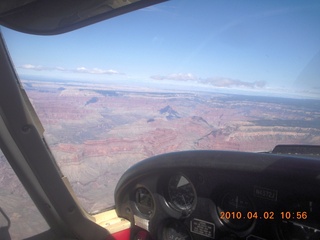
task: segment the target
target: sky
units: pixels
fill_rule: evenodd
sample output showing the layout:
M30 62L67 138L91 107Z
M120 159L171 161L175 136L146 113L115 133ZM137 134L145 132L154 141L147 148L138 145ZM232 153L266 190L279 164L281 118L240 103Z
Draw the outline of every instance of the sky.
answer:
M21 79L54 79L64 81L85 81L123 85L135 85L153 88L175 88L213 91L240 92L261 95L271 95L320 98L320 1L303 0L263 1L247 0L241 1L203 0L199 1L183 0L173 0L126 14L68 33L55 36L37 36L19 33L6 28L1 28L17 71Z

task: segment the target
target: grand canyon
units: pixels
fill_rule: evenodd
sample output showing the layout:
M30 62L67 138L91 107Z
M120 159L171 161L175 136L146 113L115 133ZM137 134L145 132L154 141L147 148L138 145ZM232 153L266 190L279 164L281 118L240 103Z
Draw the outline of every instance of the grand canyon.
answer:
M113 205L113 191L117 181L125 170L138 161L157 154L174 151L201 149L251 151L271 151L276 144L314 144L320 142L320 108L319 101L301 100L208 93L192 92L168 92L157 90L152 91L148 89L126 89L122 90L97 84L46 82L28 81L24 86L45 129L45 137L63 173L67 176L84 207L91 213Z
M45 138L63 174L68 178L79 201L88 212L93 213L114 206L113 192L117 182L124 171L137 162L154 155L175 151L203 149L218 150L251 151L261 152L270 151L278 144L320 144L320 100L313 100L239 95L222 93L174 91L157 90L146 88L121 88L114 86L107 87L102 84L27 80L22 83L45 129ZM10 192L11 186L0 186ZM11 171L5 171L10 175Z

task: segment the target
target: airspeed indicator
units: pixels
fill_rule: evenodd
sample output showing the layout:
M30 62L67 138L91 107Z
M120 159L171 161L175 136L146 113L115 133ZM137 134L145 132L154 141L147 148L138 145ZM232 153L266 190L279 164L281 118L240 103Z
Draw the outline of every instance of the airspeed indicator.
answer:
M192 208L194 207L196 199L196 194L195 189L192 183L184 176L179 174L180 175L175 175L170 178L168 184L168 190L169 202L172 206L178 210L182 210L184 214L188 214L190 213Z

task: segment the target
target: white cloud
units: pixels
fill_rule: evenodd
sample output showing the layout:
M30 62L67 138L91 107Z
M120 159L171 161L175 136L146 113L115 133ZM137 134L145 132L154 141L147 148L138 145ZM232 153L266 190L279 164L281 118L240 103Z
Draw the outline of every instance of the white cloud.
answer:
M62 67L55 67L55 70L60 71L67 71L69 70Z
M82 66L74 69L68 69L63 67L57 66L59 67L46 67L39 65L25 64L19 67L20 68L29 70L42 71L44 70L49 71L54 71L73 72L79 73L96 74L121 74L121 73L113 69L106 69L94 68L90 69Z
M165 75L157 75L151 76L152 79L157 80L163 80L184 81L189 81L197 83L205 84L213 86L220 88L248 88L255 89L264 88L266 84L264 81L259 81L251 82L234 79L224 77L210 78L200 78L196 76L191 73L173 73L175 74Z
M167 80L184 81L197 81L198 79L198 77L197 77L191 73L173 73L175 74L165 75L167 76L157 75L151 76L152 79L159 80Z
M50 68L39 65L25 64L19 67L25 69L40 71L45 70L50 70Z
M200 81L201 83L208 84L218 87L223 87L230 88L234 87L249 88L261 88L265 87L266 83L264 81L260 81L250 82L239 80L228 78L208 78Z
M89 70L87 68L83 67L79 67L75 69L74 72L87 73L89 73Z
M172 74L168 76L168 79L173 80L189 81L194 81L198 80L198 77L197 77L190 73L179 73L177 74Z
M90 69L83 67L79 67L75 69L74 72L84 73L95 74L121 74L117 71L112 69L102 69L96 68Z

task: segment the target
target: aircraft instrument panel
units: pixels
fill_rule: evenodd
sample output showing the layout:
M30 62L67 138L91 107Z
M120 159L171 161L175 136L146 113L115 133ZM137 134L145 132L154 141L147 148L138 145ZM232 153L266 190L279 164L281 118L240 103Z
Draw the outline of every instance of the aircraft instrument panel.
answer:
M115 192L116 208L118 215L131 221L133 228L133 240L135 232L146 231L150 239L220 239L270 240L279 239L283 240L320 239L320 161L312 158L264 153L252 153L217 151L189 151L171 153L153 157L143 161L132 167L123 175L118 184Z

